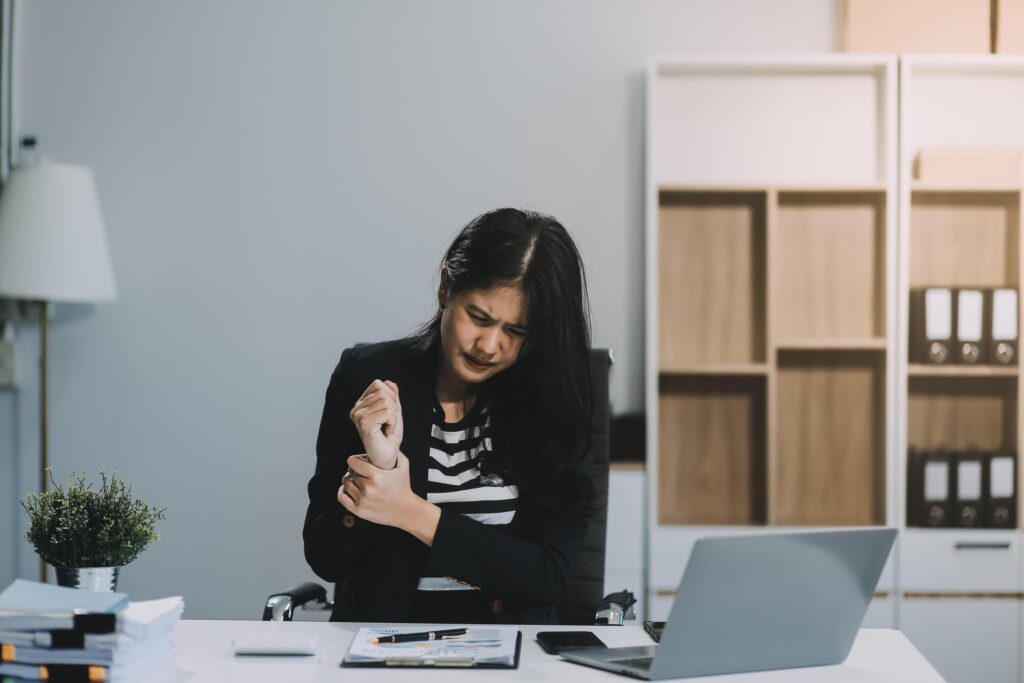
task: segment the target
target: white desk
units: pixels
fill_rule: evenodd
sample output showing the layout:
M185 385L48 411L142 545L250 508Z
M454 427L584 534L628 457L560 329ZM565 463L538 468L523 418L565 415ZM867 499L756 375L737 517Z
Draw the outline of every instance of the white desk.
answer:
M183 683L280 682L290 683L354 681L426 683L468 683L476 680L551 682L622 681L635 680L591 668L575 665L545 653L535 641L534 634L542 630L573 630L581 627L524 626L521 660L518 670L510 670L342 669L339 664L360 624L344 623L182 620L175 626L175 645L177 652L177 672L169 678ZM827 682L886 681L905 683L944 680L899 631L862 629L847 661L840 665L748 674L684 679L712 683L787 681ZM234 657L231 651L231 639L238 634L271 631L275 628L317 635L323 644L321 654L314 657ZM594 631L609 647L652 644L639 626L619 627L593 627Z

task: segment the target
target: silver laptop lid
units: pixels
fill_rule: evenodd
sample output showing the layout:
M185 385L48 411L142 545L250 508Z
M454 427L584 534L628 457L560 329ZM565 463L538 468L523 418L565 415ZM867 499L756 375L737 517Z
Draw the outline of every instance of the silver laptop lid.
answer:
M845 660L864 617L897 533L894 529L876 528L802 533L765 533L760 535L707 538L696 543L680 585L649 674L651 679L730 673L839 663Z

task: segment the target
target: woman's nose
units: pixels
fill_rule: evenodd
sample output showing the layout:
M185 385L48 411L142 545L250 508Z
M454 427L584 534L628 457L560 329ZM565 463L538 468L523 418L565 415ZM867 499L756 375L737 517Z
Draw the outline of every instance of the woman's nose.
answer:
M490 355L494 355L498 351L500 339L500 330L493 327L482 332L478 340L478 347L481 352Z

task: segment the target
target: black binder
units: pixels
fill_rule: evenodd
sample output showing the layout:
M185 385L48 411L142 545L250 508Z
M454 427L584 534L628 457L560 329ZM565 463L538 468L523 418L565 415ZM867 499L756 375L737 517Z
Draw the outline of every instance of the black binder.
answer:
M966 528L977 528L985 526L989 485L988 478L987 457L977 450L954 454L953 465L956 469L956 496L954 504L954 526Z
M907 463L906 515L906 526L911 527L923 526L922 516L923 508L923 485L922 481L923 471L923 452L915 447L908 448Z
M947 288L925 288L911 290L910 311L910 358L914 363L945 364L953 362L953 334L955 327L955 297L952 290Z
M956 323L955 330L955 359L959 364L975 365L984 363L985 336L984 313L984 293L979 289L958 289L956 293L954 306Z
M952 466L953 460L949 451L944 449L925 451L921 459L922 467L921 526L932 527L953 527L953 496L956 490L956 469Z
M1014 289L995 289L986 291L986 331L987 345L986 354L988 363L999 365L1017 365L1017 359L1019 330L1018 319L1018 291Z
M988 454L989 481L988 486L989 499L988 520L987 526L994 528L1016 528L1017 520L1017 489L1016 480L1017 459L1015 451L996 451Z

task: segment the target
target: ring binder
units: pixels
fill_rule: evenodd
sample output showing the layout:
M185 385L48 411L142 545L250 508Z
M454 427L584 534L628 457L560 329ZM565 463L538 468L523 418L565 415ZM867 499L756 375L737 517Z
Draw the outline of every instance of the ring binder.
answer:
M952 460L949 452L945 450L925 452L923 459L923 511L922 526L935 527L953 527L952 515L951 492L956 490L955 476L957 471L951 467Z
M989 292L988 309L990 322L988 327L989 351L989 362L1001 365L1009 365L1016 364L1018 329L1018 293L1016 289L996 289Z
M989 464L989 513L988 526L994 528L1016 528L1017 519L1016 454L1013 450L990 453Z
M983 312L984 308L982 291L973 289L963 289L957 291L956 304L956 336L957 362L964 364L978 364L983 362Z
M927 288L912 290L910 303L911 325L910 354L913 361L921 363L944 364L952 362L953 323L954 303L951 289L946 288Z
M984 514L988 480L985 464L985 458L978 452L958 453L955 458L956 476L956 484L955 516L954 526L968 528L974 528L983 526L986 520Z

